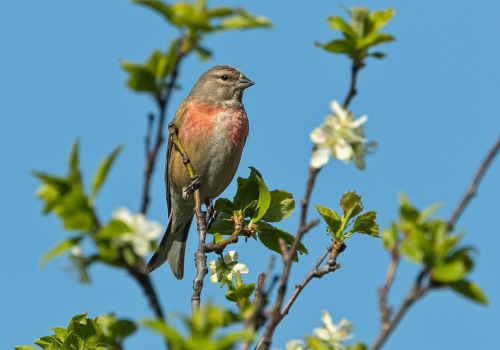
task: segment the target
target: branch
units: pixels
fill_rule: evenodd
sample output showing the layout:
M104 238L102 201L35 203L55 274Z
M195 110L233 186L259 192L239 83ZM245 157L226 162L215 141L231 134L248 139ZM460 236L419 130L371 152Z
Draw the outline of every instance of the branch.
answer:
M489 166L492 162L498 152L500 148L500 136L496 142L490 150L478 169L468 189L447 223L448 230L453 230L457 220L463 212L470 201L474 196L481 180Z
M383 345L387 338L395 328L405 314L413 303L425 295L428 290L428 287L422 287L422 283L423 279L427 276L427 272L423 269L418 276L415 282L407 294L405 299L393 318L388 322L384 325L383 323L381 331L374 343L370 348L370 350L378 350Z
M149 194L151 177L154 169L159 150L164 141L164 137L163 133L166 111L172 92L176 84L178 75L178 71L182 58L187 54L180 51L177 57L175 66L170 77L170 81L166 84L165 92L156 96L156 100L159 110L158 124L156 130L156 134L153 149L150 149L151 119L149 119L148 130L146 136L146 161L144 171L143 189L141 203L141 207L140 211L142 214L146 214L150 200ZM179 39L179 46L182 41L182 39Z
M193 282L193 294L191 300L192 313L200 308L201 294L204 278L208 272L206 261L207 260L205 238L206 238L207 228L204 215L201 209L201 202L199 189L201 185L200 177L195 173L190 160L186 152L182 146L177 136L178 130L174 123L172 121L168 126L169 134L176 149L181 155L189 176L192 181L191 185L189 186L190 190L187 194L190 195L192 191L194 198L194 210L197 222L197 228L199 236L199 243L197 252L195 254L195 263L197 270L196 278Z
M391 251L391 261L387 273L384 285L378 289L379 297L379 308L381 316L381 323L383 328L389 321L392 313L392 307L389 307L387 303L387 298L391 287L395 277L395 273L400 259L399 251L394 247Z
M331 272L335 271L341 267L341 265L336 263L336 259L341 252L345 250L346 245L342 245L337 249L333 250L333 253L323 268L319 268L319 267L328 254L332 252L333 246L328 247L325 252L317 261L317 262L310 272L307 274L301 283L296 284L294 291L283 308L280 313L283 318L288 314L289 310L302 291L313 278L321 278L325 275Z
M364 63L363 62L356 64L358 63L353 62L351 70L351 78L350 87L348 93L348 94L343 105L343 109L347 109L353 97L357 94L356 85L357 78L357 74L360 69L364 67Z

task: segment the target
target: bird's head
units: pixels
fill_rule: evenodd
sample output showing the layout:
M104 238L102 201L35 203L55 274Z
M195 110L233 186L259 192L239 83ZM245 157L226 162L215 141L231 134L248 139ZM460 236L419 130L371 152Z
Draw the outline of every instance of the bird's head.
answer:
M241 104L243 90L255 84L253 82L245 77L243 73L237 69L226 65L219 65L213 67L201 75L191 92L189 96L208 103L215 103L224 106L229 106L232 104Z

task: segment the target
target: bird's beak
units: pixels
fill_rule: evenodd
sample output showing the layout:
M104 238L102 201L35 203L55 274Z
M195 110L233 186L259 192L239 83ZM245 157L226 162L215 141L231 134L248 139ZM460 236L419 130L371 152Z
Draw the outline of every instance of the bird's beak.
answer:
M238 88L242 90L247 88L255 84L254 82L250 80L245 77L239 79L238 84Z

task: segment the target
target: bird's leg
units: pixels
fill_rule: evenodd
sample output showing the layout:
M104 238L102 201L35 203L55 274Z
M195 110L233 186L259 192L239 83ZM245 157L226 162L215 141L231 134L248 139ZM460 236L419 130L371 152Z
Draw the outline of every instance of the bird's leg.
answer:
M191 182L190 185L185 188L184 191L186 193L186 197L193 193L198 189L200 188L201 182L201 176L199 175L195 175L191 178Z
M207 230L210 229L210 228L215 221L217 217L218 213L217 212L214 208L213 202L212 198L209 198L206 203L205 205L207 210L206 213Z

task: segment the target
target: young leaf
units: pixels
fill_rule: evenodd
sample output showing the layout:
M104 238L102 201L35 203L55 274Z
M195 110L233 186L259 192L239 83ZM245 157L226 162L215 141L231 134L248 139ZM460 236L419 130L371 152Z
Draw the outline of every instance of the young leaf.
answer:
M272 27L272 22L266 18L262 16L255 16L249 13L242 8L238 8L235 16L230 17L221 21L221 29L245 29L259 27Z
M111 239L132 231L130 227L121 220L113 219L98 231L95 233L95 238L99 240L104 240Z
M341 30L343 33L345 37L350 39L354 42L357 37L357 35L354 31L352 27L339 16L331 16L327 19L329 20L331 29L337 30Z
M373 211L369 211L357 217L356 218L353 225L352 232L357 232L370 235L374 237L378 237L379 229L378 225L375 221L377 212Z
M91 198L94 198L104 181L116 157L119 153L123 147L123 145L118 145L112 152L101 161L94 175L92 183Z
M48 261L62 254L67 250L80 242L83 237L77 237L75 238L65 239L57 244L46 253L42 256L40 263L41 267L44 267Z
M355 55L356 53L356 46L349 41L344 39L338 39L329 42L325 44L323 44L316 42L315 45L316 47L320 47L328 51L335 53L344 53L350 55Z
M363 210L363 206L361 202L361 196L357 195L355 190L351 192L344 193L340 201L340 205L343 210L343 217L347 220L351 220L349 219L359 214Z
M283 220L289 216L293 211L295 207L295 201L291 193L283 190L275 190L270 193L271 198L269 207L265 214L262 218L262 221L271 222L278 222Z
M267 248L280 254L281 254L279 239L282 238L289 247L292 244L295 238L294 236L287 232L272 226L261 221L257 222L258 228L258 235L259 239ZM297 249L299 253L304 254L308 254L307 250L304 245L300 243ZM293 260L296 262L298 261L298 257L296 255Z
M219 233L222 235L230 235L234 233L234 222L230 219L230 215L226 214L227 213L223 213L218 215L214 223L213 223L211 227L208 231L209 234Z
M271 196L268 188L261 178L255 175L255 180L257 181L259 192L258 202L256 207L251 215L251 219L249 225L252 225L263 217L267 211L270 205L271 200Z
M155 11L165 18L168 22L172 22L173 12L171 6L161 1L151 0L132 0L133 3L135 3L143 5Z
M336 212L328 208L316 205L315 206L315 207L319 213L323 218L327 224L330 229L332 234L336 237L337 232L340 228L342 224L341 220Z
M214 208L219 214L224 213L228 214L232 216L233 215L233 204L229 199L223 198L218 198L214 206Z
M156 85L156 79L155 74L145 67L141 65L133 64L124 60L122 63L122 68L130 74L126 84L133 90L140 92L149 92L157 94L158 93L158 89Z
M394 8L390 8L386 10L380 10L372 12L369 16L369 28L367 28L368 32L375 32L384 27L393 16L395 12Z
M488 304L488 300L486 296L478 285L472 282L464 280L453 282L447 284L455 291L465 297L476 302L486 305Z
M437 281L446 283L450 282L454 282L462 279L467 274L468 270L464 263L459 259L453 261L439 264L433 268L432 275L433 279Z

